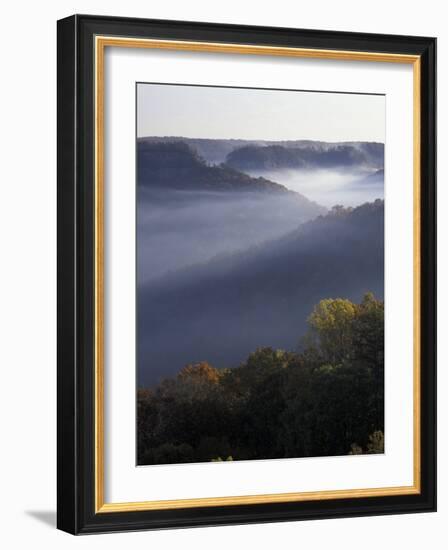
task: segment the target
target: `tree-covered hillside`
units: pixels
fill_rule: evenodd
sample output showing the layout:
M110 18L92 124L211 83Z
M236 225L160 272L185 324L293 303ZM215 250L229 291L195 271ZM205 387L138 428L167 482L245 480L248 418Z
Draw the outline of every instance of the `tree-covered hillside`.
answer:
M282 169L322 169L347 168L382 169L384 165L384 145L379 143L366 143L352 144L340 143L342 144L298 146L294 147L275 144L271 145L248 145L235 149L227 155L226 164L238 170L247 171L256 171Z
M232 254L224 254L210 261L167 274L162 278L138 288L138 338L139 384L145 385L179 370L187 360L192 362L209 361L218 368L237 366L251 350L261 347L293 349L306 329L306 317L314 305L327 296L342 297L357 301L369 290L382 299L384 287L384 202L379 200L356 208L335 207L327 214L303 224L296 230L281 238Z
M199 156L197 152L184 142L148 142L144 140L140 140L137 145L138 171L138 186L153 188L162 188L166 190L186 190L254 192L291 193L285 187L261 177L255 178L240 172L227 165L217 165L210 166Z
M350 147L359 150L362 154L363 162L367 162L370 166L379 168L384 166L384 144L375 142L328 142L313 140L267 140L221 139L190 138L181 136L168 136L164 137L152 136L139 138L138 143L173 143L182 142L187 144L201 156L208 164L221 164L226 162L227 156L238 149L248 147L258 147L279 146L286 149L309 151L314 151L321 154L339 147Z
M236 368L214 368L207 360L186 365L174 376L153 387L138 389L138 464L148 464L322 456L368 453L382 453L384 449L384 304L368 292L358 305L346 299L324 299L315 306L308 317L308 328L300 353L266 347L255 350ZM173 334L173 346L177 340Z
M262 178L254 178L224 166L209 166L187 145L181 142L149 142L139 141L138 159L137 214L137 257L138 285L144 284L171 271L209 260L218 254L238 251L288 233L300 224L326 212L325 208L309 200L301 194Z

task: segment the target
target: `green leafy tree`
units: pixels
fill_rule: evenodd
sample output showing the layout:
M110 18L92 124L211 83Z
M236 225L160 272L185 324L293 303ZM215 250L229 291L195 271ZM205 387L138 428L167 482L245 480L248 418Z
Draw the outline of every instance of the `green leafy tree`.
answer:
M375 416L375 427L378 428L384 425L384 302L375 299L372 293L366 293L360 305L357 307L357 314L353 324L353 357L356 364L369 368L372 378L372 390L369 397L369 404Z
M305 347L298 353L266 347L257 349L237 368L217 369L205 361L186 365L175 377L164 380L154 388L139 390L137 395L138 437L138 460L140 464L191 462L230 459L234 460L288 457L323 456L384 452L384 304L368 292L359 305L342 298L320 300L311 313Z
M309 326L316 339L324 360L334 364L350 358L353 350L353 321L356 315L357 311L356 305L350 301L345 299L338 298L336 299L325 299L320 301L315 307L308 319Z

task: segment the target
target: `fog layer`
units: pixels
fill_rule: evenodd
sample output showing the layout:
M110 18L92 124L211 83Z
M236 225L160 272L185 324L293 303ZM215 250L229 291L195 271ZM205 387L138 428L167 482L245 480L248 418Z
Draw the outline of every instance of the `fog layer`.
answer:
M165 273L208 260L222 254L229 254L279 237L293 230L300 224L326 211L322 208L292 193L277 194L248 192L169 191L161 192L140 189L138 197L137 234L138 282L142 284L150 280L156 279Z
M288 169L253 171L247 172L256 177L262 176L279 183L291 190L301 193L311 200L329 208L338 204L346 206L357 206L366 202L371 202L378 198L384 199L384 181L380 170L364 170L344 168L345 169Z
M384 254L383 201L373 201L383 196L383 145L375 143L334 144L310 142L278 145L219 143L220 154L231 145L237 148L227 153L225 163L215 164L208 161L187 141L144 138L137 142L137 344L139 385L150 385L191 363L205 360L217 367L233 367L259 347L294 349L306 329L306 319L313 306L324 298L347 298L359 303L365 292L371 291L380 299L383 294ZM213 154L213 143L207 142L207 155ZM346 208L325 209L342 203Z
M383 298L384 250L384 210L382 200L352 210L337 210L306 224L280 239L171 274L151 283L138 286L138 339L139 385L155 384L162 377L172 375L188 363L207 361L217 367L234 367L256 348L266 346L294 350L306 328L306 319L314 304L327 297L341 297L359 301L365 292L371 291L379 298Z

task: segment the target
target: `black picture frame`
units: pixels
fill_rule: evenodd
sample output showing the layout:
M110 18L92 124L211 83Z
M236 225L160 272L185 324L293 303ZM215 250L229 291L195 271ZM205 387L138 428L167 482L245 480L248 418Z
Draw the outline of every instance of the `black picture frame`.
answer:
M254 523L436 511L436 152L436 38L247 26L78 15L58 21L58 88L57 92L58 138L58 272L58 385L57 416L58 420L57 527L72 534ZM421 83L420 139L421 293L420 333L421 337L421 416L421 482L419 494L378 496L321 500L150 510L120 511L97 513L95 507L95 433L94 323L95 293L94 268L95 194L94 41L96 35L252 45L414 55L420 57Z

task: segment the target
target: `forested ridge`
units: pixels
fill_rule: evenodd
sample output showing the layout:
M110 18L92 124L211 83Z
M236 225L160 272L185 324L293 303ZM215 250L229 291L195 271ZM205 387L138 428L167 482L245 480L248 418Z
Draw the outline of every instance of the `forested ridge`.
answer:
M153 387L138 389L138 465L148 464L344 455L366 453L382 453L384 449L384 303L367 292L359 305L343 298L330 298L319 301L308 317L308 330L297 351L288 351L267 347L254 350L242 364L234 368L216 368L205 360L184 366L174 377L166 378Z
M313 140L256 140L234 139L209 139L191 138L179 136L147 136L138 139L138 145L159 143L172 144L183 143L188 145L209 163L214 164L219 164L228 162L232 163L235 159L233 152L239 160L246 158L246 153L255 154L254 159L264 160L264 153L269 157L271 153L268 148L272 147L281 148L291 152L303 161L305 165L338 164L343 161L345 165L358 161L366 165L381 167L384 165L384 144L376 142L345 141L341 142L328 142ZM263 167L257 164L257 168ZM278 157L280 161L282 157Z
M152 189L162 188L166 191L173 190L243 191L285 193L292 193L284 186L261 177L254 178L225 164L209 166L199 154L187 144L183 142L156 142L138 141L138 178L139 186L148 186Z
M324 147L315 145L298 147L286 147L278 144L261 146L249 145L235 149L227 155L226 164L234 168L245 171L279 168L326 168L362 166L378 169L382 168L383 154L383 145L378 143L347 144L343 143Z
M379 298L383 298L384 256L384 201L376 201L353 209L337 207L324 216L300 225L297 229L278 239L232 254L224 254L209 261L165 275L161 278L139 288L138 334L139 382L143 386L157 380L159 376L173 375L185 365L185 361L197 362L205 358L216 367L235 367L252 351L260 347L293 349L306 329L306 319L313 306L323 298L341 296L357 302L366 292L371 291Z
M280 237L295 229L298 225L325 213L326 209L297 192L261 177L256 178L223 165L210 165L190 146L182 142L155 142L144 140L138 142L137 229L137 264L139 285L155 279L168 272L209 260L216 254L233 252Z

